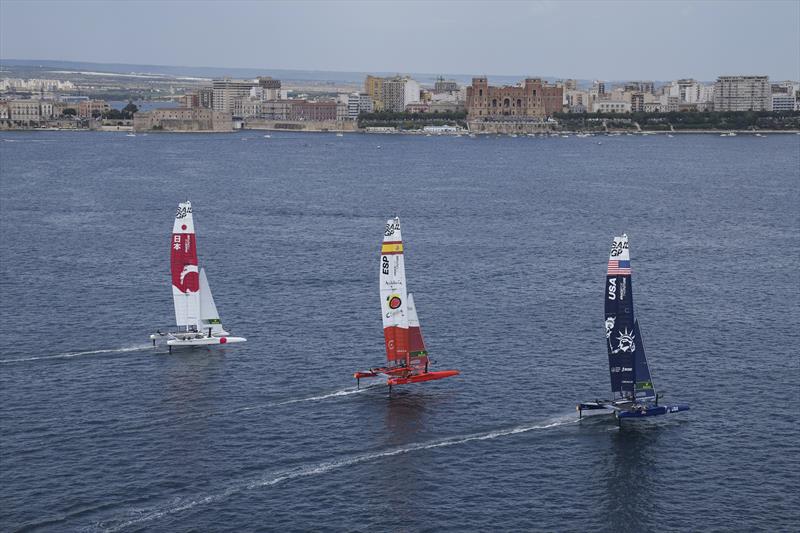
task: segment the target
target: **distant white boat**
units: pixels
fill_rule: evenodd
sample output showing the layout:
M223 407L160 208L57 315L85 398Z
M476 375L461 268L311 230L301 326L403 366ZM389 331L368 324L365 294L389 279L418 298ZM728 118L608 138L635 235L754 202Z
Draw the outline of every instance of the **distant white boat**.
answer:
M339 132L340 133L336 133L336 137L343 137L343 133Z
M160 330L150 336L154 346L158 340L165 339L170 351L175 347L187 347L216 345L245 342L245 338L232 336L223 329L204 269L198 267L198 261L191 202L179 203L174 223L171 244L171 261L172 289L177 331L162 333Z
M667 137L670 138L674 138L674 135L670 134L667 134Z
M130 132L126 134L126 136L131 137L136 137L136 134L134 132Z
M267 139L271 138L271 135L269 134L265 134L267 135L262 136Z

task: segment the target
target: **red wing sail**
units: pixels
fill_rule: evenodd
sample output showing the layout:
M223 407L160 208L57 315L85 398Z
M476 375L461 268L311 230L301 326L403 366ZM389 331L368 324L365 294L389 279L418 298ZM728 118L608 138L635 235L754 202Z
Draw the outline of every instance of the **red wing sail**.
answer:
M408 293L408 310L409 320L408 337L409 341L408 346L410 364L413 374L419 374L427 372L429 363L428 353L426 349L412 293Z
M176 323L180 326L189 326L196 325L199 318L199 276L197 251L191 203L187 201L179 204L173 228L171 243L171 267L172 289L175 307Z
M384 333L387 357L387 360L390 366L401 365L406 365L409 353L409 330L405 328L401 328L396 326L391 326L384 329Z

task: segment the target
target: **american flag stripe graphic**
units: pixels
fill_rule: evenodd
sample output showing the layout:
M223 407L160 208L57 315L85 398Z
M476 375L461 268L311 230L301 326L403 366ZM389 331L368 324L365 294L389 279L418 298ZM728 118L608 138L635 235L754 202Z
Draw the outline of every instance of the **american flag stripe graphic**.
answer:
M609 260L608 264L607 275L631 275L630 261Z

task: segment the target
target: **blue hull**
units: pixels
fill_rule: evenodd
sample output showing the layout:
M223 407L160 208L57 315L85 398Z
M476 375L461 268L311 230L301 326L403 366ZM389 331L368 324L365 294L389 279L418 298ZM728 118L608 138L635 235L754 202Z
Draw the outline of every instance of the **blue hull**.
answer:
M683 411L689 410L689 405L670 405L668 406L654 406L641 409L618 411L616 414L619 419L628 418L639 418L656 416Z

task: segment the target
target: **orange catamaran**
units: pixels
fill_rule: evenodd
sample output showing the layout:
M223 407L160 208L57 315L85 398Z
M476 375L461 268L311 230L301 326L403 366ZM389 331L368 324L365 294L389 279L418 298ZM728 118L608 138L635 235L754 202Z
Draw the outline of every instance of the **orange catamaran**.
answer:
M412 294L407 292L404 266L403 247L399 218L387 220L380 255L380 295L385 344L387 356L387 366L353 373L360 386L360 379L365 378L384 377L389 386L436 380L460 374L458 370L431 371L429 358L424 342Z

